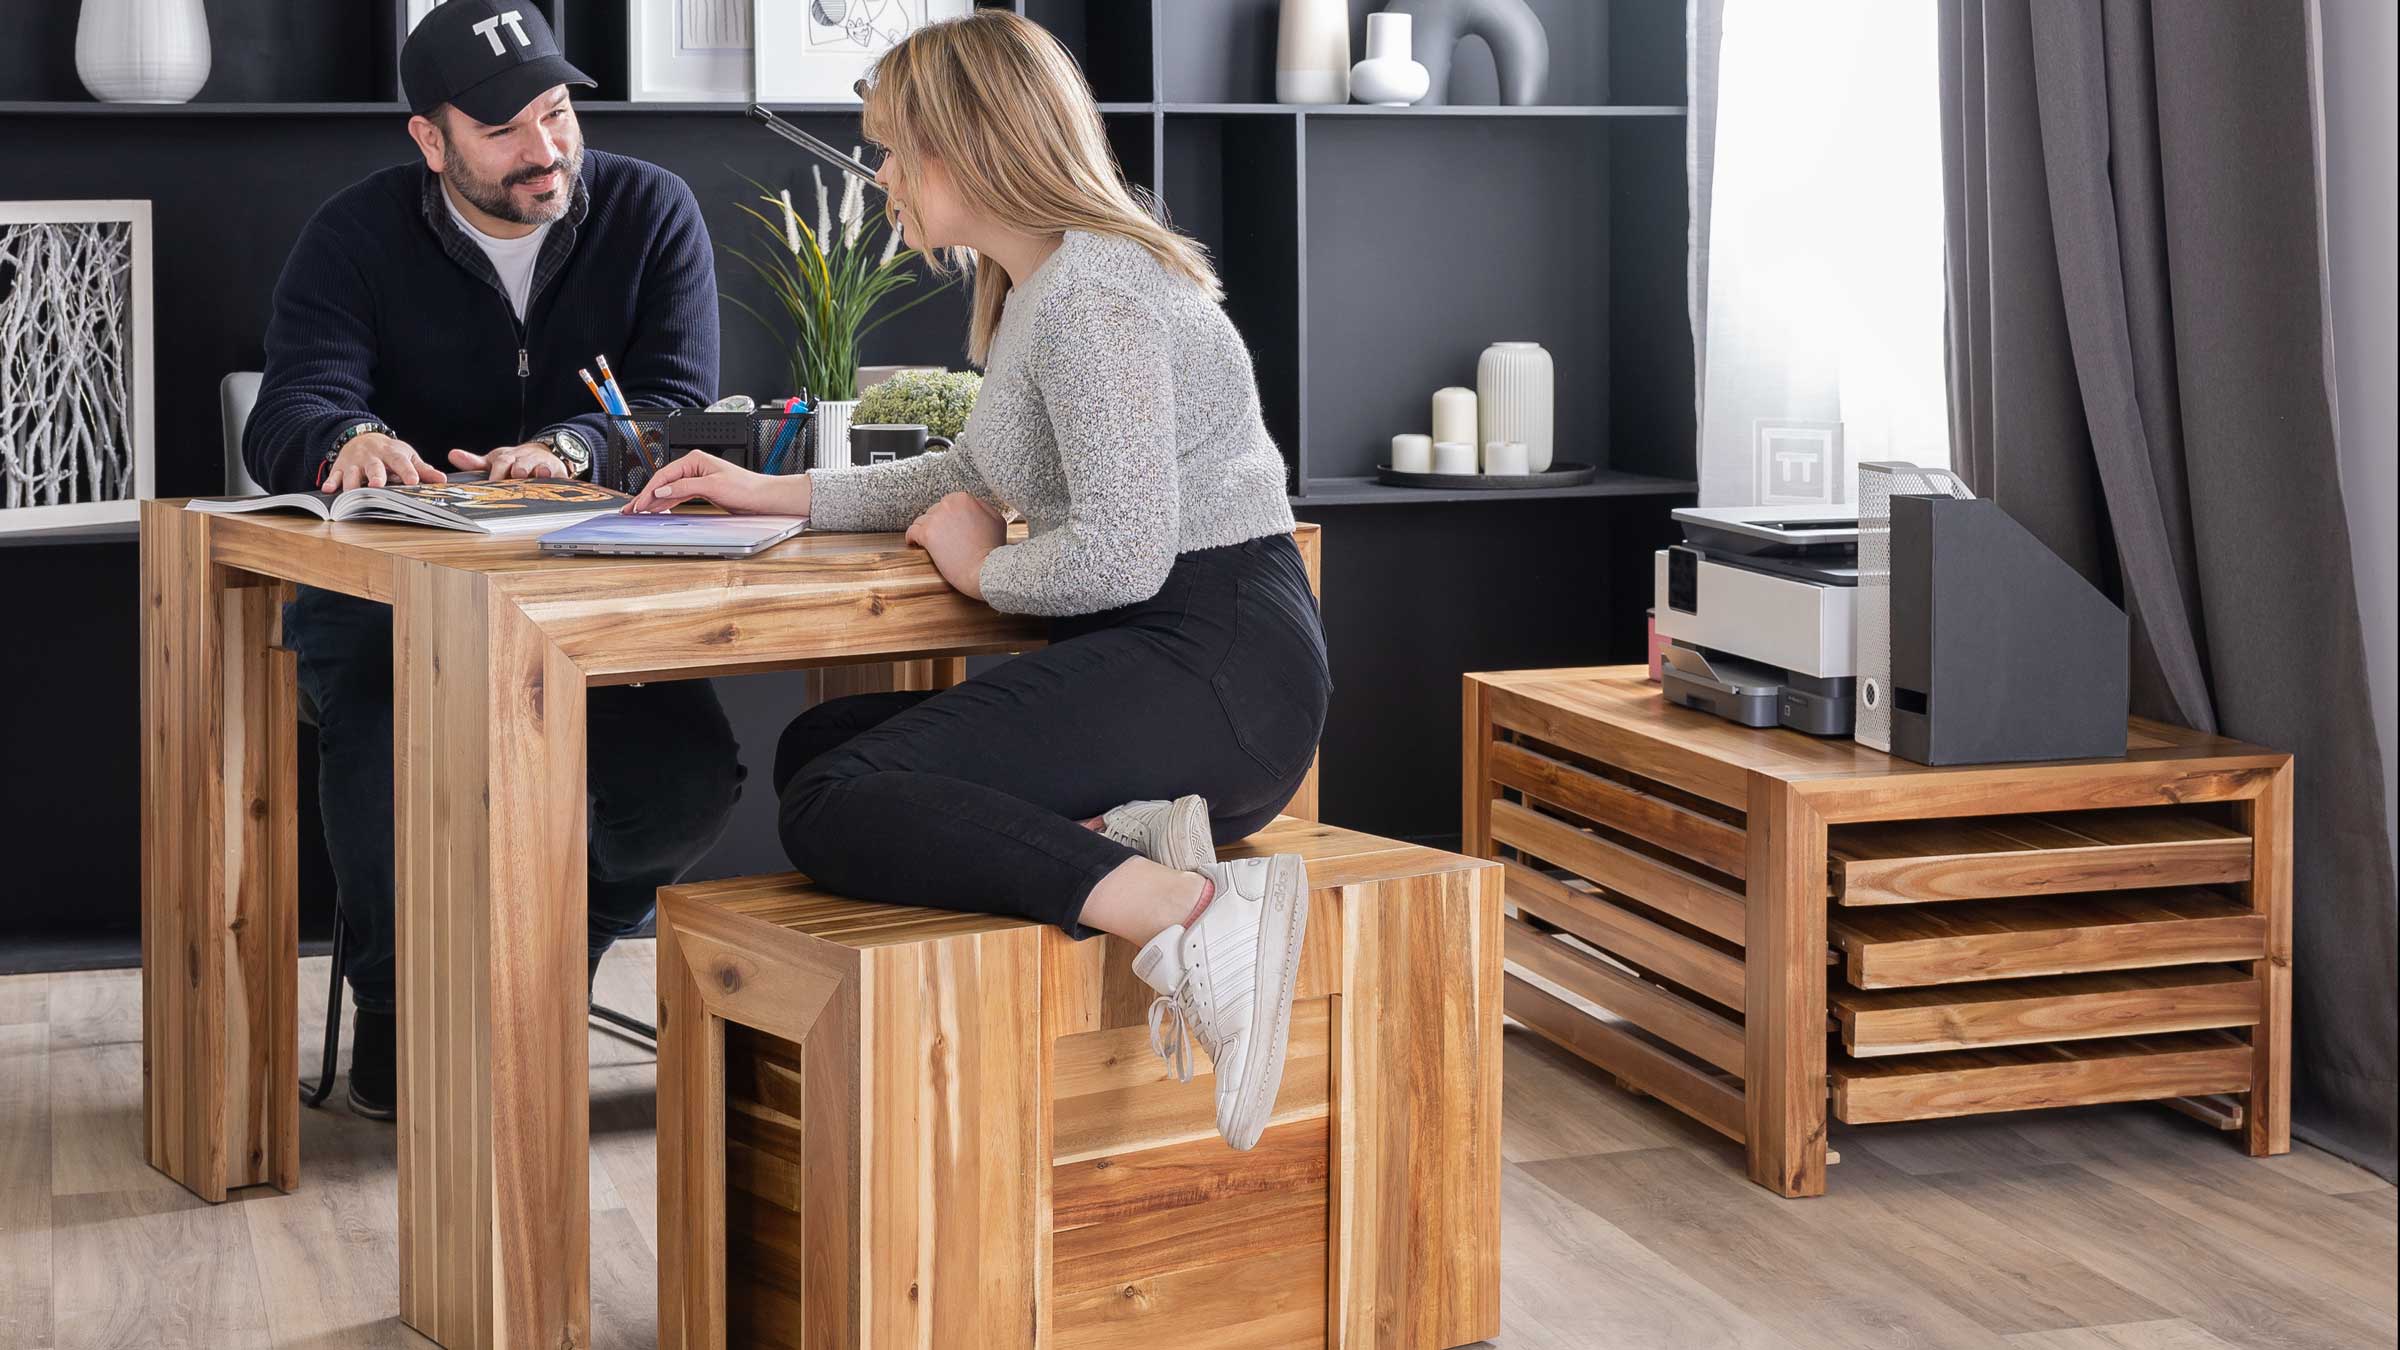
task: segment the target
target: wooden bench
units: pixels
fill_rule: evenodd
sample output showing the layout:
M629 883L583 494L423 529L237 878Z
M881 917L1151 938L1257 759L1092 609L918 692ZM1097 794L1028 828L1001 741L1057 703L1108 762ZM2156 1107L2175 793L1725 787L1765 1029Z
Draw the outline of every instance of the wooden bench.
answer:
M1254 1151L1235 1154L1218 1138L1205 1056L1190 1084L1177 1084L1148 1047L1149 990L1130 974L1130 946L1113 938L1081 942L1027 921L851 901L790 874L663 889L659 925L660 1343L674 1350L737 1346L874 1347L1451 1347L1494 1336L1499 1328L1501 888L1496 864L1286 818L1225 854L1302 852L1312 873L1310 924L1286 1070L1273 1122Z

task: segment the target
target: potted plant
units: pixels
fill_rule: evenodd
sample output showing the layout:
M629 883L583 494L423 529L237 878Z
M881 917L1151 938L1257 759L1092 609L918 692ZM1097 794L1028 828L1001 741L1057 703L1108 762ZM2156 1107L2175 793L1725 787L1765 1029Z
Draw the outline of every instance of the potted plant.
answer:
M862 177L846 173L838 214L832 213L822 169L812 169L818 204L814 229L800 217L788 188L774 193L753 179L758 201L736 203L755 221L763 246L754 253L730 247L726 250L762 279L779 313L775 318L737 295L726 296L787 346L792 390L806 392L814 402L813 428L822 462L847 463L847 429L855 406L858 356L864 338L887 321L942 292L949 283L940 281L895 304L896 295L924 281L914 266L919 251L899 249L899 237L879 219L869 222Z
M854 419L861 424L925 425L929 434L957 440L980 392L981 376L973 371L906 371L865 391L858 403Z

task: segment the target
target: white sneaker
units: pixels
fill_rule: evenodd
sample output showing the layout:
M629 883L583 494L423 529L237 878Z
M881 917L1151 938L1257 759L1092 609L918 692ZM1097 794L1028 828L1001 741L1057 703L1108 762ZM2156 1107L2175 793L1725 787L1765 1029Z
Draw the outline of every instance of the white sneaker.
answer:
M1189 794L1170 802L1153 800L1128 802L1109 811L1102 817L1101 834L1132 848L1153 861L1179 871L1198 871L1215 863L1217 857L1210 826L1210 812L1205 798Z
M1196 1038L1214 1065L1219 1132L1235 1150L1248 1150L1257 1142L1272 1114L1284 1067L1290 1019L1306 925L1309 892L1305 864L1298 854L1282 854L1209 864L1196 870L1215 883L1214 899L1190 927L1170 926L1145 945L1134 961L1134 973L1159 992L1150 1009L1151 1045L1184 1083L1193 1077L1190 1041Z

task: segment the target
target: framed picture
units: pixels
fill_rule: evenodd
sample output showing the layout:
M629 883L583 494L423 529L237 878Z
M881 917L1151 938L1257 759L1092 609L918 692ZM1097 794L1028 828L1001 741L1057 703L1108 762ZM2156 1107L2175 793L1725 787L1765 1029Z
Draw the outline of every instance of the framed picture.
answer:
M0 201L0 391L0 535L135 522L141 500L154 494L151 202L144 200Z
M876 58L923 24L969 15L974 0L760 0L756 16L755 80L759 101L771 103L859 103L854 87Z
M752 96L754 0L630 0L628 7L628 99L639 102L749 102ZM771 10L806 0L757 0L756 10Z

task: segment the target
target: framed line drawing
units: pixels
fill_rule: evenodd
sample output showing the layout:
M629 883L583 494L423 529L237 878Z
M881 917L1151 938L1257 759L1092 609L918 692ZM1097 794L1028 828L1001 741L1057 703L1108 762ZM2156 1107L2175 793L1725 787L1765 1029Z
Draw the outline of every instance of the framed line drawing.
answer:
M752 95L754 0L630 0L627 13L628 100L636 102L749 102ZM778 9L787 0L760 0L756 10Z
M0 536L137 521L140 501L154 495L152 249L152 206L148 200L0 201Z
M756 85L760 103L859 103L854 86L880 54L926 23L964 17L973 11L973 0L760 0L756 15Z

